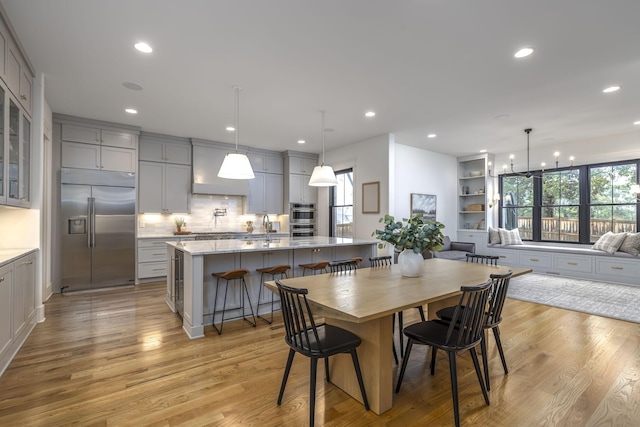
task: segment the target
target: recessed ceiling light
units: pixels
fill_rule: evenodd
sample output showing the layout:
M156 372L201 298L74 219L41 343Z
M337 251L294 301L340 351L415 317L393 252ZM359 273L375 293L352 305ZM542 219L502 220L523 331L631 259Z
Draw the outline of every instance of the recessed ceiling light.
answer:
M298 140L298 142L297 140L298 144L304 144L307 142L304 140Z
M134 90L141 90L144 88L140 84L132 82L123 82L123 86L129 89Z
M610 93L618 91L622 87L615 85L608 87L604 89L603 88L603 93Z
M136 114L139 112L135 109L131 108L126 108L125 111L126 112L130 114Z
M534 52L534 49L529 47L525 47L527 48L523 48L517 51L514 55L515 58L522 58L526 57L530 55Z
M227 126L226 129L226 131L230 132L234 132L235 130L236 129L232 126Z
M376 113L372 111L369 111L365 113L365 116L368 117L373 117L377 114Z
M478 152L482 153L486 153L487 151L487 149L482 149Z
M437 135L433 133L432 134L428 134L427 137L430 138L435 138Z
M134 47L139 51L145 53L150 53L154 50L151 47L151 46L144 42L139 42L134 45Z
M634 125L640 125L640 120L633 122Z

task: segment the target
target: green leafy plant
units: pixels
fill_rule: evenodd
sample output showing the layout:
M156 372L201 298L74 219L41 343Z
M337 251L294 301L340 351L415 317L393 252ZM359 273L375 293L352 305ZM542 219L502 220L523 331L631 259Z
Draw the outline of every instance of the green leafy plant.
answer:
M174 217L174 222L176 226L177 227L179 228L185 225L186 223L185 219L186 218L182 217L177 216L179 217Z
M372 236L377 238L394 246L396 250L400 251L409 249L416 253L421 253L426 251L431 252L440 250L443 244L444 235L441 231L445 225L437 221L430 221L424 222L422 215L418 214L408 219L404 217L402 221L396 221L394 217L388 214L378 220L385 225L383 230L375 230ZM379 242L378 247L382 248L386 245Z

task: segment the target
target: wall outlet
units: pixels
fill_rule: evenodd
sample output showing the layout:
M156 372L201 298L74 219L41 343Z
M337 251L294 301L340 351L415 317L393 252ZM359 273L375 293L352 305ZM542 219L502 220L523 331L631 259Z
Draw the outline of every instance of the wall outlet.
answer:
M145 221L139 221L139 228L145 228Z

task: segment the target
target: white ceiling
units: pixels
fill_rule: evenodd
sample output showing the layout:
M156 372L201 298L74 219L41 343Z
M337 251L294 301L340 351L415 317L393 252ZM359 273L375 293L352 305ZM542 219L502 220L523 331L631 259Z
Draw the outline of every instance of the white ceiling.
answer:
M640 131L632 122L640 120L640 1L636 0L257 0L0 0L34 66L46 76L45 97L54 112L139 126L146 131L229 142L235 139L224 127L233 124L234 85L242 86L240 144L268 149L319 152L321 148L321 110L326 110L326 127L336 131L326 134L327 149L386 133L395 133L396 142L458 156L475 153L483 148L497 154L527 145L523 129L532 126L531 147ZM519 60L512 58L515 51L525 45L537 49L533 56ZM154 46L153 54L137 53L132 44L143 40ZM128 81L142 84L144 91L131 91L121 84ZM623 87L618 93L604 94L602 89L614 83ZM127 106L140 110L135 117L123 112ZM368 109L378 113L372 120L363 116ZM436 133L438 138L426 139L427 133ZM296 144L300 137L308 141L306 145Z

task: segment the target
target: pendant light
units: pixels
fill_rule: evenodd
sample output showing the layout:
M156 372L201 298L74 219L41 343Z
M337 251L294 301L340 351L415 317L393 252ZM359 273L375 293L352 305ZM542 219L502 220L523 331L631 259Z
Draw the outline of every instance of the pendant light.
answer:
M249 160L246 154L238 153L239 129L239 95L240 87L235 86L235 153L227 153L220 168L217 176L221 178L232 179L254 179L255 176Z
M312 174L308 185L318 187L328 187L337 185L337 180L334 172L331 166L325 165L324 162L325 142L324 138L325 132L325 113L326 112L322 111L322 160L321 165L315 167Z

